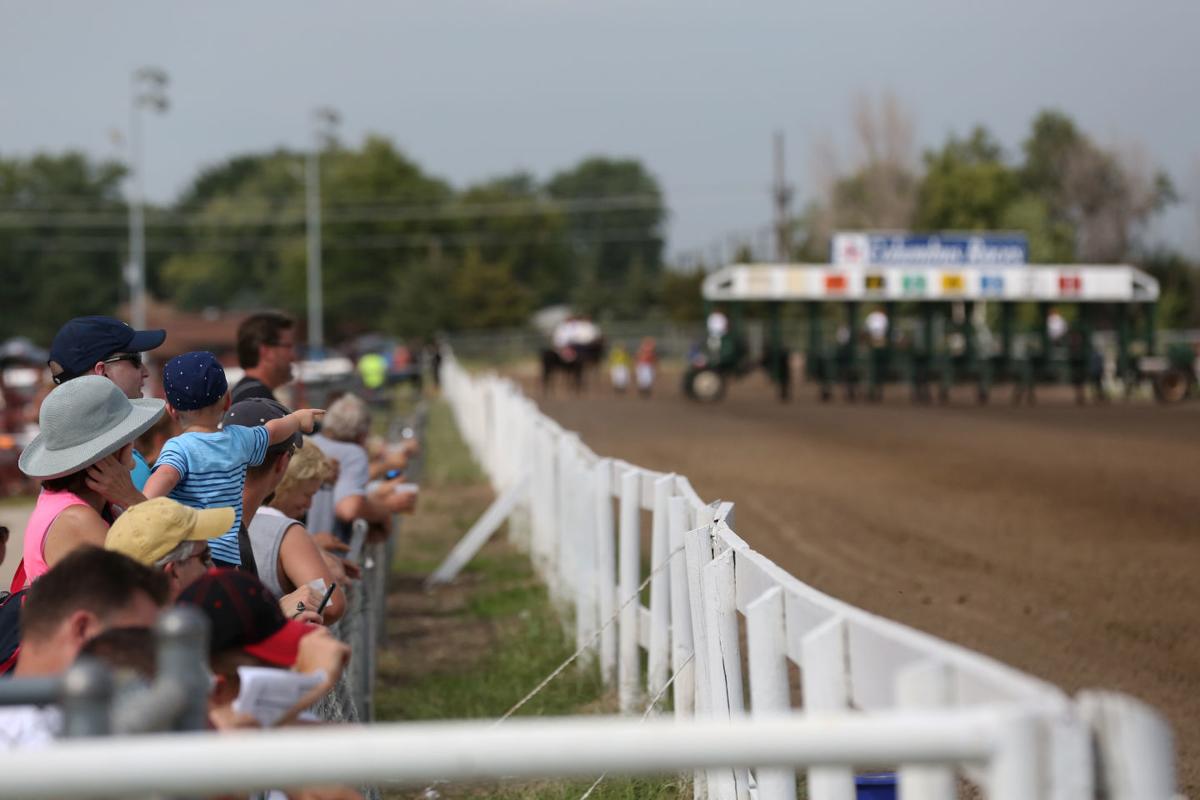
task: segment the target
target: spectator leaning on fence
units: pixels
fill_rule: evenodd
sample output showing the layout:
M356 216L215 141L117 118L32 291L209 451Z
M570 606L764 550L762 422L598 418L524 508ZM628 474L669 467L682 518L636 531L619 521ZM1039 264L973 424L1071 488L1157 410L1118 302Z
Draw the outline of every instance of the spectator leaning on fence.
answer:
M142 564L162 571L168 581L170 601L174 601L181 591L205 573L213 565L208 541L224 534L233 524L235 513L233 508L192 509L168 498L155 498L133 507L120 516L109 531L105 543L106 549L124 554Z
M261 312L246 318L239 326L237 333L237 352L239 364L246 374L233 389L232 400L235 404L245 399L256 398L277 399L274 390L290 382L296 358L295 323L292 319L278 312Z
M320 686L283 717L287 722L321 698L336 684L350 655L349 647L338 641L323 627L285 618L262 582L243 571L217 568L208 571L179 595L178 604L196 606L209 618L211 630L210 643L211 667L216 679L209 705L217 727L242 726L246 721L235 718L230 707L239 690L238 667L269 667L310 672L320 667L325 674ZM305 650L305 640L316 637ZM299 659L303 651L309 658Z
M370 416L366 402L348 393L332 403L322 425L321 433L310 438L326 456L338 462L338 478L332 489L324 489L315 496L309 514L309 529L316 533L331 529L343 540L348 539L349 526L356 518L362 518L373 524L382 525L388 522L392 514L412 510L416 500L416 493L399 493L393 490L394 482L384 482L377 493L369 490L370 464L365 445L370 429Z
M226 534L212 542L214 560L223 565L253 569L253 559L249 551L248 537L244 535L242 496L247 467L261 465L270 445L288 441L298 430L311 431L315 421L323 412L311 409L293 413L257 428L234 425L220 426L222 416L230 407L227 382L223 368L211 352L192 352L173 358L164 368L163 381L169 409L184 432L164 445L146 487L146 497L168 496L186 505L197 508L234 507L236 520Z
M19 464L24 475L42 480L42 489L25 531L22 572L27 586L74 549L86 544L102 546L114 515L109 498L95 488L98 484L92 479L96 468L126 483L128 490L123 499L126 503L142 499L128 483L133 441L165 413L161 399L129 399L113 382L93 374L57 386L47 397L40 410L40 432L20 455Z
M266 505L286 517L296 520L306 520L314 498L323 488L335 484L338 473L336 462L328 457L315 444L296 451L283 478ZM309 530L309 534L322 551L339 562L339 567L344 570L347 565L339 556L349 551L349 545L326 531L315 533Z
M258 576L287 614L315 612L328 587L335 582L335 578L318 547L300 522L282 516L275 509L264 507L263 503L276 492L290 470L292 462L307 451L316 451L315 447L304 447L299 433L269 448L262 464L247 470L243 495L243 508ZM234 404L223 418L222 425L260 426L287 417L290 411L281 404L267 399L250 399ZM338 588L324 610L324 622L333 622L340 618L345 611L345 596Z
M166 580L163 575L120 554L93 547L83 547L68 555L27 591L21 613L21 643L13 675L18 678L57 675L71 665L86 642L108 628L152 626L167 596ZM58 732L60 719L56 710L28 706L0 707L0 749L45 744Z
M99 375L113 381L130 400L141 398L148 371L143 362L143 353L155 349L164 343L166 335L164 330L137 331L125 323L109 317L91 316L72 319L60 328L51 344L49 365L54 383L59 385L84 375ZM131 477L133 486L140 492L151 472L141 453L135 448L133 452L134 464Z
M210 668L214 676L213 690L209 698L209 722L220 731L261 728L267 722L233 709L241 688L240 667L286 670L320 676L320 682L301 699L270 722L271 726L306 724L310 721L305 712L336 685L350 657L349 647L338 641L325 628L285 619L265 588L255 577L242 571L215 569L208 572L181 595L178 603L195 605L209 618L212 634L210 641ZM360 800L360 793L345 787L324 787L271 792L252 796L253 800L284 798L295 800Z

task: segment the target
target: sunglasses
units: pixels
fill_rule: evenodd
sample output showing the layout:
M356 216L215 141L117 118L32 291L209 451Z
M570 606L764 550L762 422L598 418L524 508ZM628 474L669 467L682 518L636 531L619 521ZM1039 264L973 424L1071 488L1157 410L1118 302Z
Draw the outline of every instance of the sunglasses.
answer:
M212 559L212 555L209 547L206 543L199 552L194 552L186 558L181 559L179 563L185 563L193 559L199 559L202 565L206 567L210 567L214 566Z
M128 361L135 367L140 368L143 363L143 358L141 353L122 353L113 355L106 359L101 363L113 363L121 361Z

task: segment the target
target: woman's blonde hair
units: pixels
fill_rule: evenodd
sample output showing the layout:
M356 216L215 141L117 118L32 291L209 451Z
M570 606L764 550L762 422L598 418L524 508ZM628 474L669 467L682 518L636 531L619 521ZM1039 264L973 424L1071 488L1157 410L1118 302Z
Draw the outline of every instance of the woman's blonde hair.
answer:
M334 474L333 465L317 446L310 441L293 454L284 476L275 490L276 496L289 494L300 484L318 477L322 483L330 481Z

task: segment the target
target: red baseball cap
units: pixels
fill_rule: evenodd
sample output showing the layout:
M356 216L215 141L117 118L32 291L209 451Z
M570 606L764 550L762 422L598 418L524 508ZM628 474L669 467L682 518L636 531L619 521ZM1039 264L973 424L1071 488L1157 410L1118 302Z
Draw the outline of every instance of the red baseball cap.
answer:
M274 666L289 668L296 662L300 640L319 627L285 618L275 598L258 578L242 570L214 567L180 593L177 603L196 605L210 619L210 655L233 649L239 649Z

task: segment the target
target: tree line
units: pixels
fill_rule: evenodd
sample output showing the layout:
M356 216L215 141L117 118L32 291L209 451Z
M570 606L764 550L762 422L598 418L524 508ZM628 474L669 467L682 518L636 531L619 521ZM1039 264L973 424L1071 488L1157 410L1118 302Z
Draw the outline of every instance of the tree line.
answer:
M950 134L940 147L926 150L918 160L913 156L911 119L890 95L876 102L860 97L853 116L854 156L850 167L838 170L839 152L829 143L820 147L817 162L826 166L817 199L794 221L795 259L826 261L831 233L838 229L953 230L1021 231L1027 235L1032 263L1132 263L1145 268L1161 282L1160 320L1165 327L1194 327L1200 323L1200 280L1196 265L1175 250L1149 242L1149 226L1160 213L1181 199L1169 175L1153 167L1138 147L1103 147L1060 111L1046 110L1034 117L1017 153L1007 153L988 129L979 125L965 135Z
M370 136L357 147L333 142L320 154L325 326L333 341L371 330L416 337L442 331L523 325L539 307L563 302L603 319L698 318L700 273L672 270L663 262L667 199L652 172L636 159L589 157L542 180L522 171L459 188L429 173L384 137ZM1018 153L1008 154L984 126L915 157L911 121L893 100L860 103L853 120L855 151L847 167L833 146L817 149L817 198L791 221L794 260L825 262L830 236L836 229L1015 230L1027 233L1033 262L1133 262L1148 268L1164 285L1162 323L1175 327L1200 324L1200 288L1195 265L1178 253L1147 245L1147 230L1154 217L1179 198L1171 180L1137 153L1101 147L1062 112L1044 111L1034 119ZM174 203L147 208L147 277L151 294L185 309L281 307L303 317L306 306L305 153L280 149L234 156L200 171ZM128 260L123 165L72 153L0 158L0 278L4 283L0 336L23 335L45 342L63 319L86 313L112 313L127 296L123 265Z
M356 148L333 143L320 157L323 282L326 329L334 341L371 330L419 337L439 331L523 325L535 309L564 302L588 312L628 319L642 317L650 307L673 309L672 293L699 310L697 282L663 270L665 199L656 178L637 160L593 156L542 181L527 173L514 173L459 189L425 171L383 137L371 136ZM147 284L153 296L189 310L276 307L304 316L307 266L304 153L282 150L236 156L201 171L174 203L146 210ZM64 318L86 313L110 313L128 296L123 271L128 255L122 164L69 154L0 159L0 278L6 285L0 335L25 335L45 342Z

